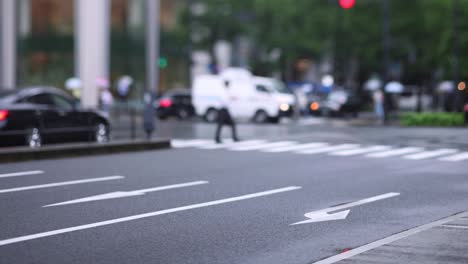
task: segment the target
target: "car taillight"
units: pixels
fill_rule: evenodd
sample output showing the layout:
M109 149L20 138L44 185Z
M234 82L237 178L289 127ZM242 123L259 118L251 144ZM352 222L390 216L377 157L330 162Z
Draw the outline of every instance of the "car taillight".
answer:
M4 121L7 117L9 113L8 110L0 110L0 121Z
M161 99L159 102L159 106L165 108L170 107L172 105L172 101L168 99Z

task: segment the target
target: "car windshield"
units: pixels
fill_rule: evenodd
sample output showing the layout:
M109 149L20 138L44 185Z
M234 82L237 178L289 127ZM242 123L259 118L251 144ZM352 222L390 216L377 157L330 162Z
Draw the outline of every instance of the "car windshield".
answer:
M290 94L292 93L282 82L278 81L274 81L273 86L276 91L280 93Z

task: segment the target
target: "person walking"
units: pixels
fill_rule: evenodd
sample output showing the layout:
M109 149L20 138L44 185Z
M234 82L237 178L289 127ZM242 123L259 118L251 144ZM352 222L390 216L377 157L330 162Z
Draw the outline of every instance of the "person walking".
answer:
M227 80L225 83L225 91L224 96L220 97L219 107L218 111L217 124L215 136L215 143L222 144L221 137L221 132L224 125L230 126L232 134L233 141L237 142L240 140L237 136L236 125L234 120L231 115L229 110L232 98L229 94L229 86L230 84Z

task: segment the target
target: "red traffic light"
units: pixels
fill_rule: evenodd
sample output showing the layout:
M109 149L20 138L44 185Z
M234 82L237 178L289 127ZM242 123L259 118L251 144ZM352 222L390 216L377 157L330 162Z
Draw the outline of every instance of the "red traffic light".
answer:
M355 0L339 0L339 4L341 7L341 8L345 9L349 9L353 7L355 3Z

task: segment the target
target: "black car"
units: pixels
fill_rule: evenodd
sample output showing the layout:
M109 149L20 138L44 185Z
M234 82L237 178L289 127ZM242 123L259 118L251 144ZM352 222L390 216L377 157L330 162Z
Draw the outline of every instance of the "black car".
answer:
M156 105L156 113L159 119L166 119L170 117L175 117L182 120L191 118L195 115L195 111L192 102L192 97L189 90L174 90L166 93L160 98L156 100L155 107Z
M325 98L321 97L317 97L312 100L309 100L309 108L311 113L317 115L321 115L326 117L335 116L343 116L349 114L357 118L359 112L362 105L362 100L360 96L356 93L342 90L337 90L329 93Z
M99 143L108 142L110 129L108 120L97 112L90 110L81 109L75 99L59 89L48 87L34 87L10 91L0 92L0 146L27 145L31 147L38 147L43 144L68 142L75 141L94 141Z

